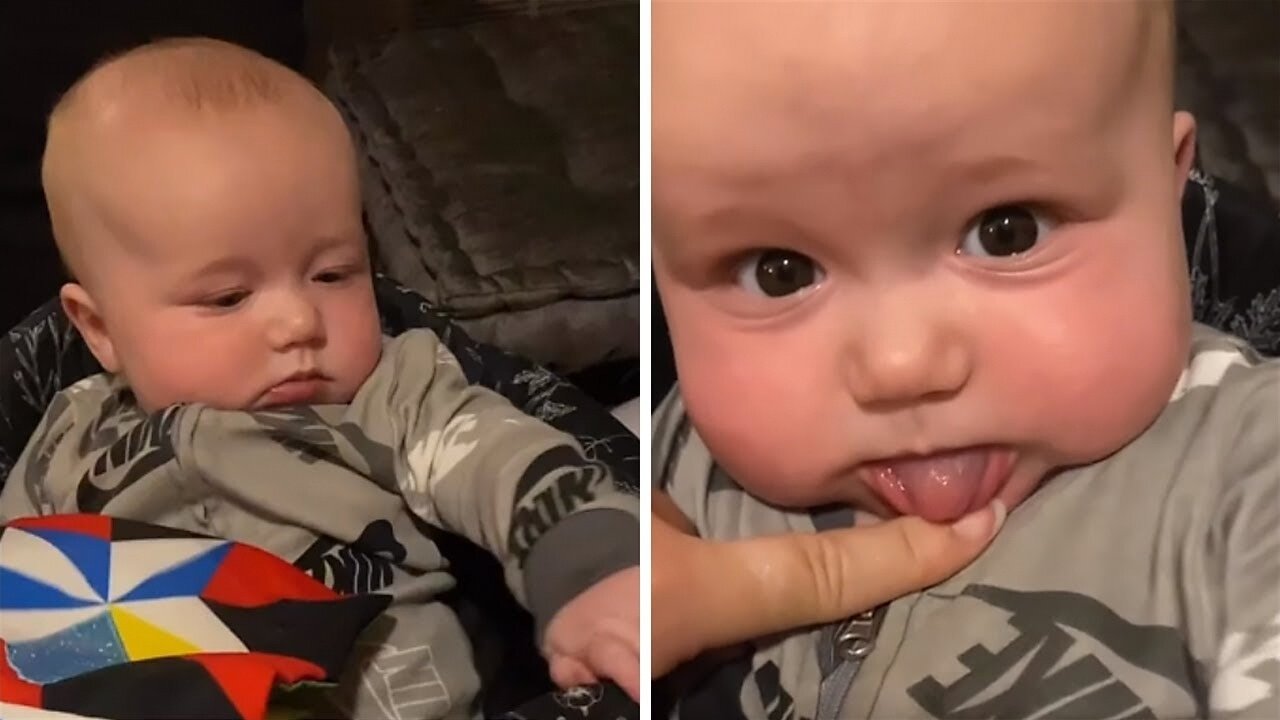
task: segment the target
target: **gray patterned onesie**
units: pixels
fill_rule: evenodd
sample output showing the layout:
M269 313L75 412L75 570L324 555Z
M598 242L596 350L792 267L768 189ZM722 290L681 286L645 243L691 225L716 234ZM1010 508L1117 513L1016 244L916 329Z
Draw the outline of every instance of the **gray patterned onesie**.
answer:
M413 330L386 343L380 363L349 405L304 406L249 412L217 410L197 405L178 405L150 415L139 409L125 384L102 374L82 381L57 395L0 494L0 520L22 516L88 512L144 521L252 544L285 558L340 592L384 592L394 597L390 609L362 636L349 672L330 699L344 716L393 720L478 717L478 682L469 642L455 614L437 598L455 582L433 538L442 529L462 535L497 556L512 592L533 611L540 633L559 608L598 579L638 563L638 497L617 488L607 467L586 457L576 440L526 415L496 393L468 384L455 359L430 331Z
M836 718L1280 718L1280 360L1263 361L1234 338L1197 326L1190 358L1173 398L1152 427L1109 459L1056 475L1011 514L1004 529L979 559L946 582L839 623L756 641L752 655L720 665L681 696L674 715L683 720L832 720ZM755 500L719 468L690 425L674 393L654 416L654 480L671 495L703 536L722 540L848 525L852 513L784 511Z

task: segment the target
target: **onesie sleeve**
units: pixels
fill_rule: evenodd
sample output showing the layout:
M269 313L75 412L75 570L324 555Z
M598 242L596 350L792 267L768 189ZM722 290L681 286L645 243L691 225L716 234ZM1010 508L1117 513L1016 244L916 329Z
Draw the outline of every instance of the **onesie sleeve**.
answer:
M531 609L541 631L562 605L599 580L639 562L639 497L620 489L607 465L590 458L573 437L521 411L497 393L468 383L457 361L433 333L415 329L388 342L378 371L363 387L352 406L353 420L363 426L388 428L384 438L392 444L398 485L410 508L423 519L469 539L494 554L502 562L511 591Z
M1238 425L1221 436L1226 446L1222 448L1222 489L1206 544L1211 566L1221 582L1217 624L1218 651L1208 662L1210 716L1217 718L1276 717L1280 710L1280 364L1272 362L1268 367L1239 370L1250 376L1235 414Z
M21 517L66 513L97 512L98 507L82 507L77 498L78 481L87 472L86 434L103 424L119 409L121 394L112 388L110 378L105 375L96 375L82 380L53 396L41 420L11 471L0 492L0 523Z
M716 467L713 459L691 424L676 386L662 402L653 415L652 460L653 492L665 492L684 516L690 520L701 537L714 537L708 501L709 486Z

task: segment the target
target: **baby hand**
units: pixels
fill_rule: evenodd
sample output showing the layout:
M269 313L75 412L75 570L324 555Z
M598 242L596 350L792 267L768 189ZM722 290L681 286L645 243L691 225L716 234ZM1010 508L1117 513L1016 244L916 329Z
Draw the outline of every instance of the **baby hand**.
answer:
M548 660L553 681L563 688L595 683L604 677L613 680L635 700L639 702L639 624L640 574L638 566L617 572L594 584L560 609L546 628L543 651Z

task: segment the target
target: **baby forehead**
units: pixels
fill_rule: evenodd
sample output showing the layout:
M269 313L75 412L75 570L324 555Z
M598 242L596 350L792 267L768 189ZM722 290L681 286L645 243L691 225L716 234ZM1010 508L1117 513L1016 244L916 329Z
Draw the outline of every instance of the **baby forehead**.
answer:
M655 170L721 160L741 167L749 157L761 166L790 165L807 155L871 156L908 149L932 152L993 127L1017 127L1028 144L1092 135L1151 94L1139 79L1161 77L1150 70L1165 62L1167 51L1158 49L1161 27L1158 2L761 2L705 3L658 1L653 10L653 126Z
M842 0L838 2L778 2L774 0L740 0L733 3L656 0L652 14L656 61L673 47L710 54L745 42L767 54L779 47L794 47L793 59L819 57L831 51L846 59L862 50L892 50L909 56L916 47L946 44L961 47L968 43L974 55L1000 54L1002 46L977 43L981 39L1002 38L1013 42L1026 34L1053 45L1065 37L1092 46L1110 39L1130 44L1135 33L1143 33L1146 26L1167 20L1170 11L1165 0L966 0L962 2L916 2L909 0Z
M705 84L724 78L737 82L752 74L758 86L808 93L814 84L830 83L829 92L857 92L863 87L884 91L889 82L900 81L899 92L932 85L954 85L1006 78L1093 77L1131 62L1148 44L1149 34L1162 16L1160 0L981 2L750 2L712 3L657 0L653 19L655 95L698 81L702 95L719 95L720 87ZM957 88L976 95L985 89L978 84Z

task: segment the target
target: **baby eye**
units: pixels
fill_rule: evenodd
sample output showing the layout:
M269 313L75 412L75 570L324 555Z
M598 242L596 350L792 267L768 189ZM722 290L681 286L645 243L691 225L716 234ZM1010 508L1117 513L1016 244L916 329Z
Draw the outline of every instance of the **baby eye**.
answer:
M346 269L337 269L333 270L328 270L317 274L314 278L317 282L331 284L341 282L351 276L352 272Z
M742 287L755 294L776 298L792 295L820 282L825 276L821 268L810 258L802 254L787 250L769 249L752 255L743 262L738 271L738 282Z
M983 212L967 233L957 252L980 257L1010 257L1029 251L1053 228L1052 224L1040 214L1023 206L1010 205L996 207Z
M223 310L234 309L244 302L249 296L248 291L233 291L209 297L200 303L208 307Z

